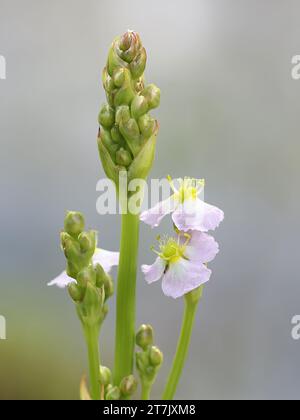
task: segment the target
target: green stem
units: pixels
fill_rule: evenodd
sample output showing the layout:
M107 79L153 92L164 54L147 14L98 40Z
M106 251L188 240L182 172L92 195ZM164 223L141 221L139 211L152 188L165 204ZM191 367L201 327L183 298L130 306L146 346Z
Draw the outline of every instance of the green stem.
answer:
M136 280L139 236L139 216L128 213L122 216L122 225L119 266L117 292L116 334L115 353L115 363L114 382L118 386L123 378L132 374L133 368L133 363L135 340L136 286Z
M94 326L84 325L84 332L88 351L89 367L89 372L90 386L91 396L93 400L101 400L100 372L100 356L98 339L99 337L99 330L98 326Z
M199 301L199 299L193 300L194 299L189 299L187 294L185 301L185 308L183 322L181 332L175 356L167 384L165 388L163 396L163 400L171 400L173 399L181 376L187 356L191 338L194 323Z
M152 384L148 382L142 381L142 387L141 400L150 400L150 394L151 392Z

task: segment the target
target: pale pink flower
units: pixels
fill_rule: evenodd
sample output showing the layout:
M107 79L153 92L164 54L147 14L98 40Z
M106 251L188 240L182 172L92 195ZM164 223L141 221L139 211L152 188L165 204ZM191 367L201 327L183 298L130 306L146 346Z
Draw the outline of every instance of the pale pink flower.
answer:
M186 232L190 230L195 230L203 232L207 232L211 230L215 230L224 219L224 214L222 210L203 201L200 196L204 188L204 180L199 180L188 178L183 179L178 179L179 185L178 190L171 179L169 180L174 193L167 199L159 203L154 207L149 210L143 212L140 217L141 220L152 227L157 227L166 215L171 214L174 223L179 230Z
M205 283L209 281L211 274L211 270L207 268L206 263L211 262L215 257L219 251L219 247L214 238L205 233L196 231L184 233L180 232L177 238L167 238L160 241L160 252L155 252L159 255L153 265L143 265L142 270L145 276L146 281L150 284L159 280L162 278L162 288L165 295L176 299L181 297Z

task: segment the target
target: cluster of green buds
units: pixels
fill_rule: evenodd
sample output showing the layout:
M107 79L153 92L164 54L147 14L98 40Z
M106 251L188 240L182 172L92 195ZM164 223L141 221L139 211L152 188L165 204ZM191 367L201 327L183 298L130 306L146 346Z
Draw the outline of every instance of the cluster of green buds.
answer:
M152 118L149 112L160 105L160 90L153 84L145 86L144 77L147 55L140 38L136 32L128 31L122 36L115 39L110 49L107 64L104 69L102 79L108 103L102 106L99 116L100 127L98 141L99 153L106 174L118 187L119 171L128 171L128 179L141 178L145 179L151 169L155 153L156 139L158 132L158 122Z
M68 212L65 219L64 230L61 234L61 243L67 262L67 275L76 281L67 286L69 293L72 299L76 304L79 317L83 324L89 323L100 326L108 311L106 300L113 295L113 279L104 271L100 264L93 266L93 257L96 250L97 240L96 232L92 230L84 232L85 226L84 216L78 212Z
M149 388L153 385L159 370L163 362L163 355L159 348L153 345L154 341L153 335L153 329L151 325L147 325L143 324L139 329L136 336L136 342L137 346L141 348L141 351L136 353L136 365L143 385Z
M125 377L121 382L119 386L114 386L112 383L112 375L110 369L104 366L100 366L100 380L103 391L103 395L105 400L126 400L130 398L135 392L137 388L137 382L134 376L132 375Z

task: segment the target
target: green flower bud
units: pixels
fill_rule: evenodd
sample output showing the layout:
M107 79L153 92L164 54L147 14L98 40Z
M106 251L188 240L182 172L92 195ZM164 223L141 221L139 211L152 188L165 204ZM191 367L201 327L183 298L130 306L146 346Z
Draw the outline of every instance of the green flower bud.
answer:
M108 274L106 274L104 282L105 300L106 298L106 300L112 296L113 296L114 292L114 283L112 277Z
M119 173L120 169L119 168L116 164L116 156L113 156L109 151L101 139L102 138L98 138L98 146L99 154L102 164L104 170L108 178L112 180L115 184L117 188L118 187L119 179Z
M96 285L99 289L100 288L104 285L106 277L106 274L104 270L100 264L96 264L94 268L94 269L96 276Z
M115 86L119 88L124 84L125 80L125 69L121 67L119 67L114 70L112 79Z
M140 78L143 74L145 70L147 59L147 54L145 48L142 48L142 49L138 55L136 57L130 64L130 70L133 78L136 79Z
M85 290L81 287L79 287L76 283L72 283L68 285L68 291L70 296L74 302L81 302L84 298Z
M126 51L130 48L132 40L132 35L133 35L131 31L128 31L124 34L123 34L120 40L119 45L120 50L124 52L125 51Z
M129 106L125 105L121 105L123 106L119 106L116 111L116 124L119 125L122 123L127 123L130 119L131 117L130 110Z
M104 293L103 289L99 289L94 285L88 282L87 285L85 295L83 301L77 305L77 310L79 317L84 325L87 323L91 325L96 325L100 326L103 320L103 315L102 310L104 302Z
M72 238L68 240L64 240L62 244L65 255L67 259L67 274L72 278L76 279L79 272L90 265L93 256L95 251L96 245L96 237L95 232L92 231L85 234L89 236L89 246L82 250L79 241ZM86 239L84 239L84 246L86 246Z
M131 118L128 122L121 122L120 127L121 134L122 134L126 141L128 146L135 157L139 153L141 145L140 142L140 132L139 127L135 119Z
M149 357L150 362L152 366L156 367L160 366L163 362L163 356L162 352L157 348L159 347L152 346L150 350Z
M100 366L100 381L103 386L107 386L111 383L112 377L112 375L110 369L104 366Z
M84 217L83 217L82 213L71 211L66 214L66 215L64 223L64 228L67 233L73 237L78 237L78 235L82 232L83 232L85 225Z
M153 344L153 329L151 325L147 324L148 325L145 324L141 325L137 333L136 338L136 342L137 346L138 346L144 350L145 350L150 346Z
M157 130L155 133L149 140L145 141L139 152L128 169L128 180L136 179L140 178L142 179L146 179L149 173L149 168L151 168L153 164L155 153L156 144ZM158 131L158 126L157 129Z
M100 124L105 128L110 129L113 125L115 121L115 115L114 111L108 104L102 106L98 119Z
M80 271L77 277L77 281L80 286L84 288L86 288L88 283L93 284L91 285L96 285L96 273L93 267L92 266L84 268L82 271Z
M157 122L148 114L141 116L138 121L139 127L143 136L146 138L148 138L152 136L155 132L157 128Z
M140 95L137 95L132 102L131 107L131 113L134 119L138 120L138 118L147 113L149 109L147 100L144 96Z
M73 238L64 232L61 235L61 242L62 248L67 259L76 259L77 257L80 253L80 247L77 241Z
M63 251L66 247L68 242L72 242L72 238L73 239L67 232L62 231L60 234L60 240Z
M142 93L142 95L146 98L150 110L153 109L157 108L160 104L160 97L161 95L160 90L156 85L152 84L148 86L147 86Z
M125 143L123 138L121 134L118 126L116 125L114 126L113 126L110 133L111 133L111 137L113 141L117 144L122 145L120 144Z
M129 397L135 393L137 389L137 385L138 385L137 381L133 375L130 375L130 376L123 378L122 382L121 380L120 389L121 395L124 397Z
M134 92L131 86L124 86L124 87L117 91L114 98L114 102L115 108L124 104L129 106L131 102L134 97Z
M115 89L115 85L113 79L108 73L107 68L105 67L102 74L102 78L103 86L106 92L106 93L110 93Z
M126 150L122 148L116 153L116 163L119 165L126 167L130 166L132 159L131 154Z
M121 38L119 43L119 47L121 51L120 55L122 59L128 63L132 62L136 56L141 46L141 41L139 35L136 33L131 31L127 31Z
M121 396L120 389L116 386L108 385L106 394L105 399L107 400L111 400L111 401L115 400L119 400Z
M90 231L88 232L82 232L78 237L80 248L83 252L87 252L90 251L94 253L96 245L96 232L94 231Z
M114 143L112 138L111 136L111 132L104 129L101 129L100 132L100 141L104 146L109 153L113 161L115 162L115 159L116 153L118 149L118 145Z

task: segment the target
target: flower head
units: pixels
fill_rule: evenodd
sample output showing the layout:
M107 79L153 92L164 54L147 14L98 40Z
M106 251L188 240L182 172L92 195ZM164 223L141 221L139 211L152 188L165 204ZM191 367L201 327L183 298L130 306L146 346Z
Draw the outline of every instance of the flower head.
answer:
M172 218L174 223L179 230L186 232L192 230L203 232L207 232L210 230L215 230L224 219L224 215L223 211L212 205L205 203L200 197L204 190L205 180L198 180L190 178L178 179L179 188L176 188L174 183L169 177L169 180L173 193L168 199L161 202L151 209L144 212L140 215L141 220L152 227L157 227L165 216L172 213Z
M139 35L132 31L127 31L124 35L115 39L109 51L107 63L102 75L103 86L106 93L107 103L100 109L99 120L100 127L98 139L98 146L102 164L107 176L118 186L119 176L119 171L127 171L129 180L137 178L146 178L152 166L156 145L156 139L159 128L157 122L149 113L160 105L160 90L153 84L145 85L144 74L147 58L146 50L143 46Z
M205 264L213 260L219 251L218 245L214 238L205 233L197 231L190 231L186 233L178 232L177 238L167 238L159 239L160 247L160 251L154 251L159 255L153 265L143 265L142 270L145 276L146 281L150 284L159 280L162 278L162 288L165 295L175 298L179 298L209 281L212 271L208 269Z

